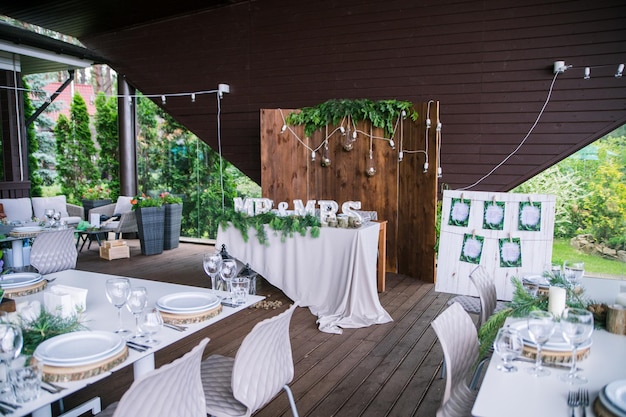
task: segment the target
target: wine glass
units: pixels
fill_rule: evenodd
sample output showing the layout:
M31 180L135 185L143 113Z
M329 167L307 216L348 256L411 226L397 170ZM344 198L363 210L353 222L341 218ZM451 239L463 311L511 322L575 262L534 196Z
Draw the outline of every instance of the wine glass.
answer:
M60 221L61 217L61 213L57 211L56 213L55 211L53 215L54 225L58 225Z
M494 350L503 361L502 365L498 365L497 369L503 372L516 372L518 369L511 362L520 355L523 349L523 341L518 331L517 330L507 326L499 329L494 342Z
M159 340L154 339L154 335L160 331L163 325L163 320L161 314L157 308L151 307L143 310L139 320L139 329L143 334L147 338L142 342L148 345L153 346L159 343Z
M144 287L132 287L130 291L126 304L127 309L134 315L135 319L136 329L136 333L131 338L135 339L140 337L141 333L139 330L139 318L142 312L147 306L148 302L148 298L147 289Z
M217 276L220 272L222 261L221 254L217 251L212 252L208 252L203 255L203 267L206 274L210 276L211 282L211 286L214 293L217 289Z
M584 274L584 262L576 260L572 261L566 260L563 265L563 274L565 279L574 287L578 285L580 281Z
M221 278L227 285L227 290L231 295L231 301L232 299L232 295L231 280L236 277L238 272L237 269L237 262L233 259L223 259L220 269L220 274Z
M52 226L52 219L54 215L55 212L54 209L45 209L44 212L45 217L48 219L48 225Z
M11 362L20 355L23 345L23 335L20 327L14 324L8 323L0 323L0 363L4 365L5 369L5 380L0 385L0 394L12 393L12 387L7 378Z
M131 332L128 330L123 328L121 313L122 308L126 303L130 294L130 290L131 288L129 279L125 278L112 278L106 280L106 294L108 301L114 305L118 310L118 316L119 326L115 333L125 335Z
M584 309L570 308L564 311L560 321L562 334L566 341L572 345L572 358L570 370L568 374L561 375L560 379L566 383L574 385L585 384L588 380L577 372L576 366L577 356L577 351L580 346L590 338L594 328L593 314L589 311Z
M541 354L542 347L550 338L554 332L555 328L555 323L554 316L547 311L535 310L536 311L531 311L527 319L529 334L537 349L535 365L527 370L533 375L538 377L550 375L550 370L543 368Z

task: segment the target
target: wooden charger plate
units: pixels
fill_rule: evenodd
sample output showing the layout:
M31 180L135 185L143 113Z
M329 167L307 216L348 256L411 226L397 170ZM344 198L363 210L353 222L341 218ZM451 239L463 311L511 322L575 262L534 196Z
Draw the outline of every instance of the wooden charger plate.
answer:
M124 349L114 356L87 365L68 367L61 367L46 365L44 363L43 374L43 380L49 382L67 382L80 380L95 376L101 373L106 372L125 361L129 354L128 349L125 345Z
M31 285L22 287L5 289L5 296L10 297L17 297L30 295L36 293L45 289L48 283L46 279L42 279L42 280Z
M542 349L542 360L547 363L567 363L571 362L572 355L571 351L553 351L545 349ZM535 359L537 351L535 347L524 345L522 356L533 359ZM584 359L589 355L590 346L582 349L578 349L576 357L578 362Z
M198 323L203 321L208 320L220 314L222 310L222 305L220 304L213 309L202 311L197 313L189 314L177 314L166 312L160 311L162 317L164 322L166 323L178 325Z

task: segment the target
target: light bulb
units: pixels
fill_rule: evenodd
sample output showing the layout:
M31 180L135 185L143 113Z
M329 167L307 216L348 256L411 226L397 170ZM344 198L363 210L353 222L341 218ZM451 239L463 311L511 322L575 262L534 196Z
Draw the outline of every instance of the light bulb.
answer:
M425 173L427 172L429 167L429 163L427 162L425 162L423 166L423 172Z
M617 73L615 75L616 78L622 77L622 75L624 68L624 64L619 64L617 71Z
M589 79L590 77L590 67L586 67L584 71L584 79Z
M401 113L402 118L405 119L407 114L405 110L402 110Z
M354 140L356 140L357 136L357 131L355 130L352 134L353 141Z
M398 154L398 160L401 161L403 160L403 153L401 150Z
M437 172L439 178L443 177L442 176L442 168L440 167L438 167Z
M442 126L441 122L438 122L437 125L436 129L437 131L441 131Z
M429 128L431 127L431 122L430 118L427 118L426 121L426 127Z
M316 157L315 152L316 151L312 151L311 154L311 161L314 162L315 162Z
M195 93L192 93L191 95L191 99L192 103L195 103L196 99Z
M373 152L370 150L369 154L368 165L366 172L367 175L371 177L375 175L376 173L376 169L374 163L373 156Z
M343 136L344 133L345 135L345 128L342 126L340 126L339 129Z
M166 96L164 95L161 96L162 104L165 105L166 103Z
M392 138L391 140L390 138L389 143L390 147L393 149L395 149L395 143Z
M281 133L285 132L287 128L287 126L288 125L284 124L281 129Z

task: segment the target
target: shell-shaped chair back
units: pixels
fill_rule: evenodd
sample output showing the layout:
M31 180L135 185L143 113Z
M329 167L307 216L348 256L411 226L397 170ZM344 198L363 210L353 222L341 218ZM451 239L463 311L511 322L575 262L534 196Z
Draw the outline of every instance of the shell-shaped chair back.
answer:
M289 333L289 329L291 318L298 304L294 303L290 308L278 315L257 323L251 331L244 339L236 355L233 368L231 384L234 398L246 406L251 413L262 407L281 391L283 387L292 381L294 374L294 368Z
M37 269L40 274L45 274L75 268L78 254L74 237L74 229L66 229L57 231L43 232L38 234L35 239L31 249L30 260L31 265Z
M168 417L175 416L198 417L206 417L206 405L200 371L202 356L209 339L205 337L197 346L183 356L170 363L166 364L136 380L121 398L112 417L123 417L127 416L140 417Z
M484 267L481 265L474 269L470 275L470 279L478 291L481 307L478 324L478 328L487 321L494 312L497 304L497 295L495 283Z
M442 348L446 365L446 384L442 403L445 404L450 398L453 391L460 385L463 390L467 390L467 380L472 368L478 357L479 343L477 334L477 330L470 316L459 303L454 303L439 315L431 324L437 335Z

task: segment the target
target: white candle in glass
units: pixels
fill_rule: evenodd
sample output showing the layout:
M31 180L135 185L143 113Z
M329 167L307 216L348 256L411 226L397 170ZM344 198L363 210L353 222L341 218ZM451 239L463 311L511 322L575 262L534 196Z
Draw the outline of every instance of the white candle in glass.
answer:
M560 317L562 313L566 306L566 290L563 288L554 286L550 286L549 291L549 298L548 311L556 317Z

